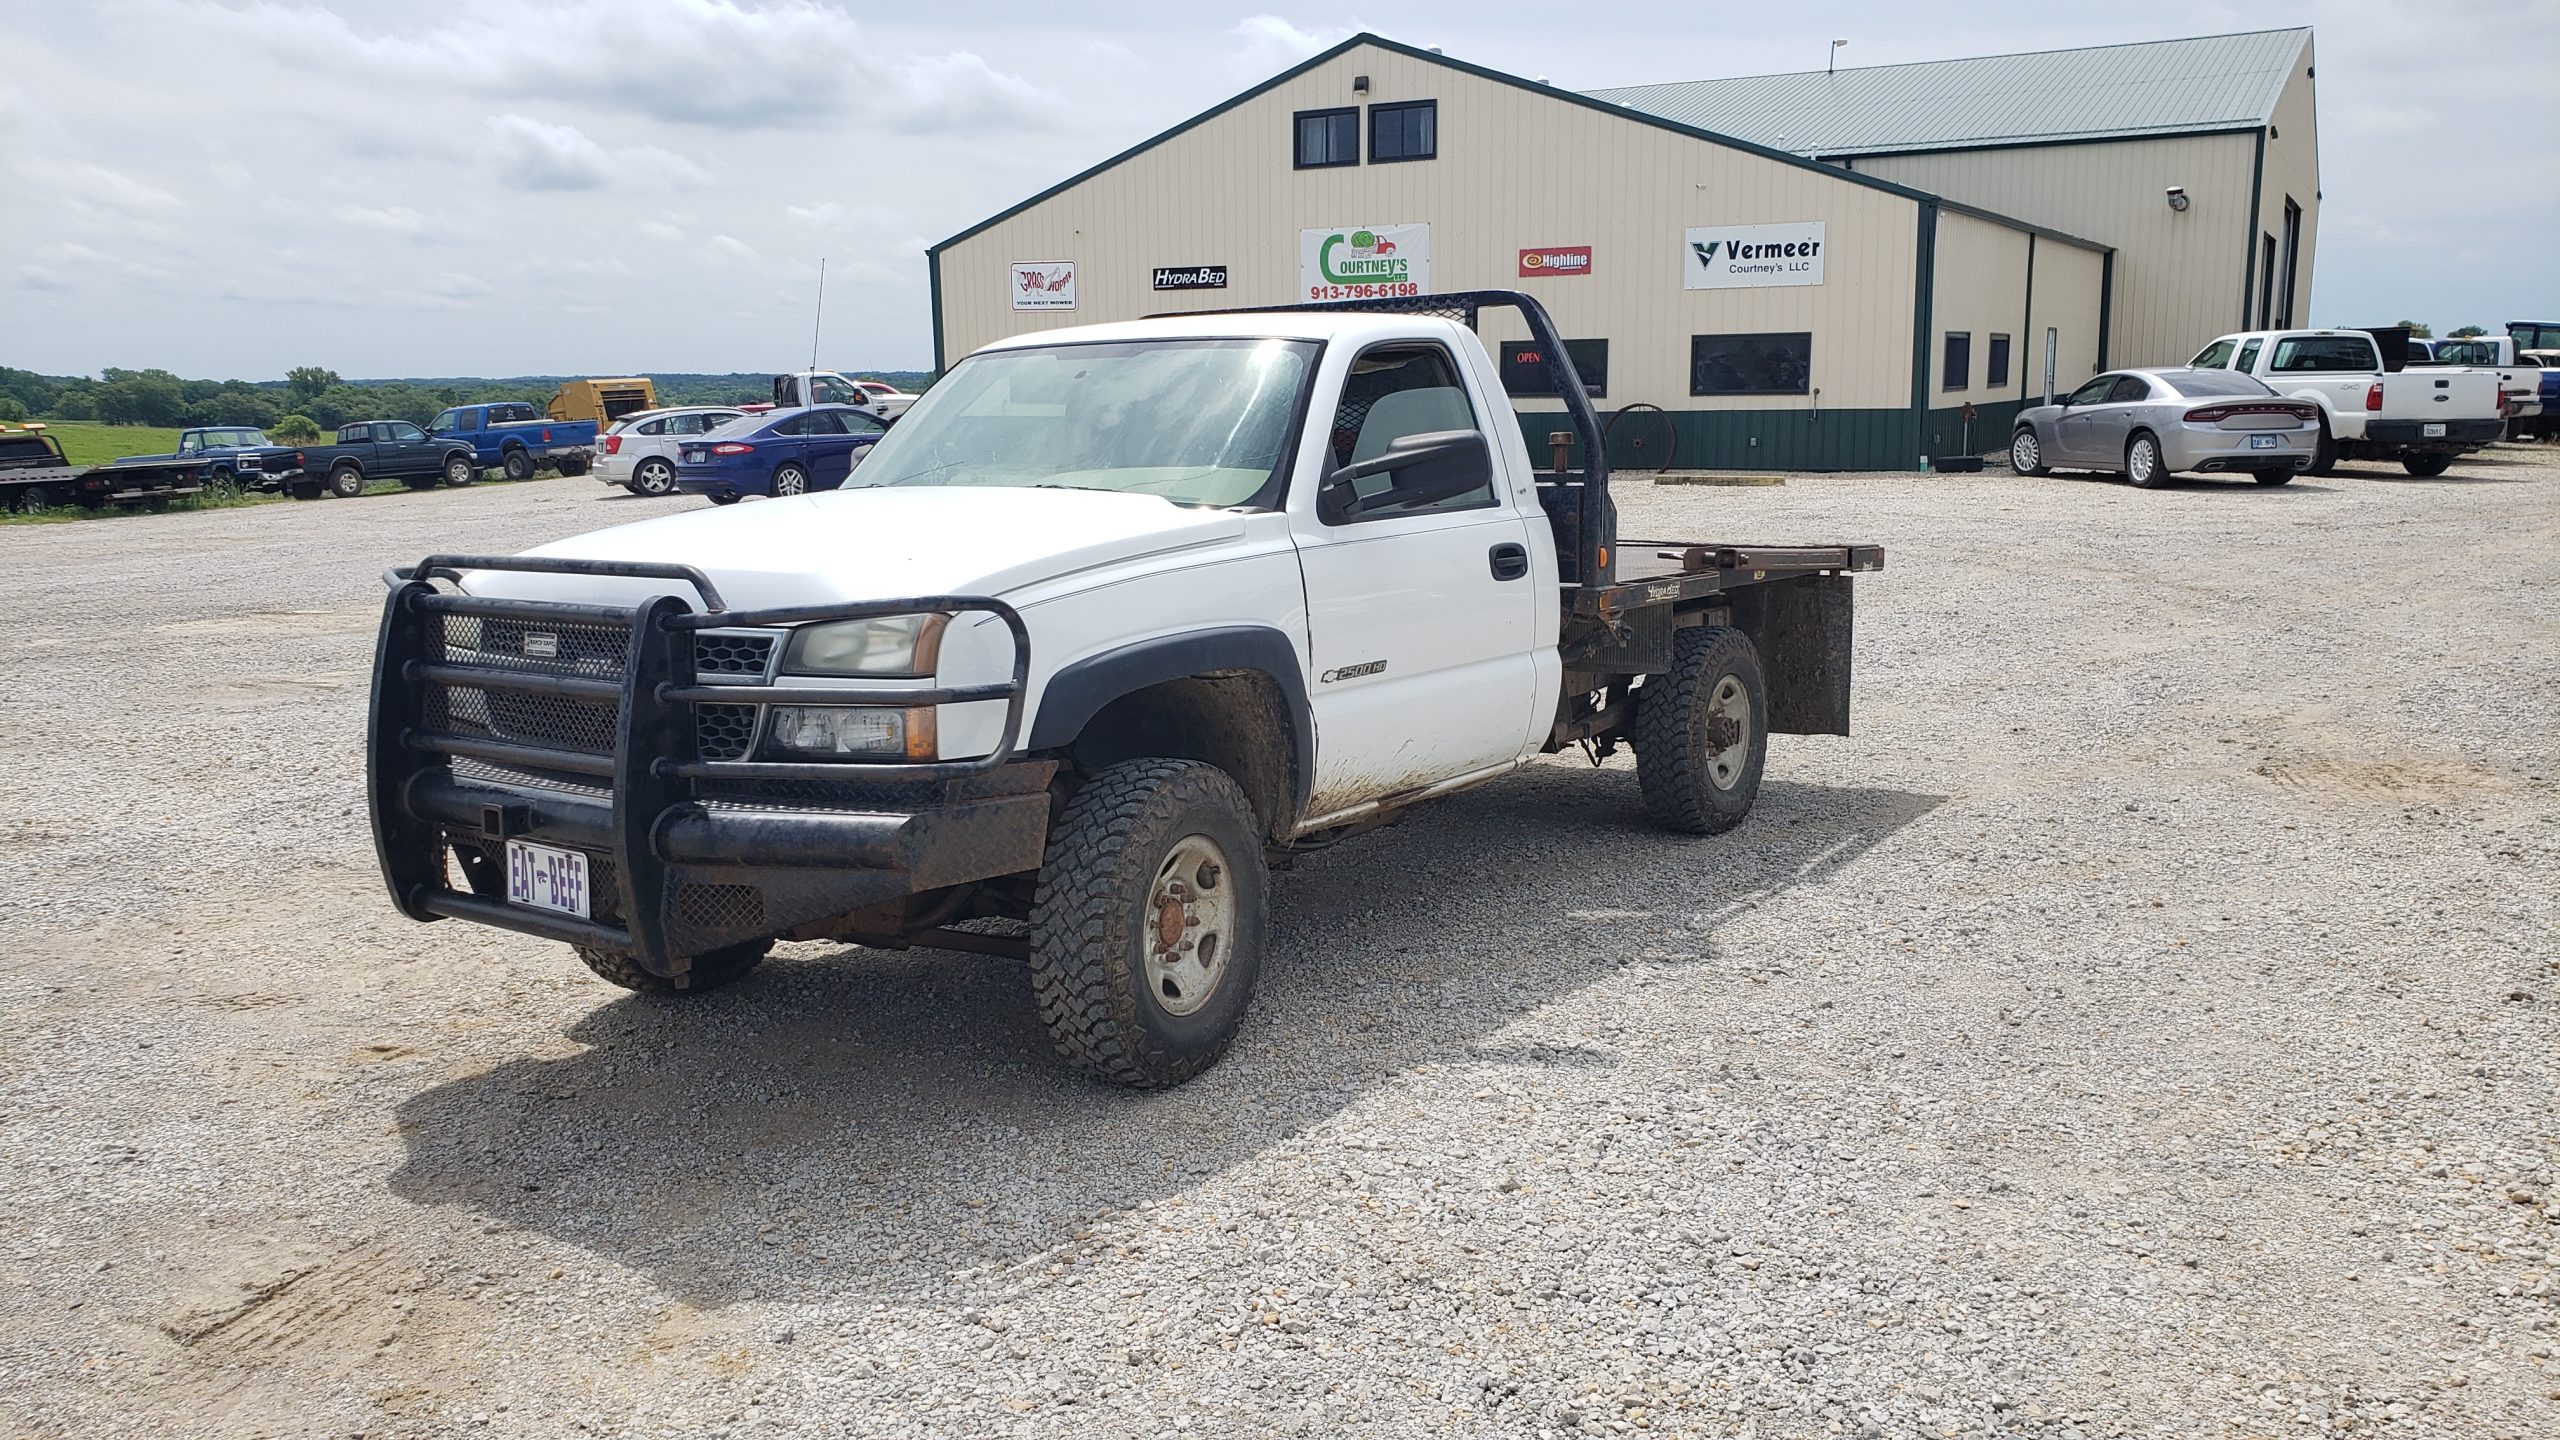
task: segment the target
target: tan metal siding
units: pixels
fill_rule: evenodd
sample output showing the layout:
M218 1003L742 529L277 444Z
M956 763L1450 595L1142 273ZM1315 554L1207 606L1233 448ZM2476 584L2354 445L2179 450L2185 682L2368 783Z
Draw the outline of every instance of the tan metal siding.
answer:
M2040 240L2036 249L2034 296L2026 333L2020 337L2018 369L2024 381L2011 389L2031 403L2043 402L2043 335L2048 327L2058 330L2055 375L2056 393L2067 393L2099 370L2098 343L2105 259L2100 253ZM2115 260L2120 272L2124 259L2120 252Z
M942 251L939 272L946 360L1008 334L1168 311L1297 301L1298 230L1321 225L1429 222L1433 290L1527 287L1549 306L1565 336L1610 339L1610 406L1641 400L1679 409L1907 408L1918 206L1907 198L1390 52L1359 47ZM1732 291L1683 289L1683 231L1692 225L1827 221L1824 285ZM1291 117L1295 111L1428 98L1438 99L1438 159L1298 172L1291 168ZM1690 397L1688 340L1698 332L1813 331L1815 397ZM1075 312L1012 311L1006 287L1010 261L1076 260L1079 307ZM1591 244L1593 275L1522 280L1516 266L1521 247ZM1148 282L1156 265L1227 264L1229 290L1156 294ZM1372 91L1355 95L1351 77L1366 74Z
M1856 170L2117 247L2110 362L2121 367L2182 362L2209 339L2238 327L2254 158L2252 134L2225 135L1875 157L1854 161ZM2185 213L2171 210L2163 194L2169 185L2184 185L2192 203Z
M2311 282L2320 206L2315 95L2315 82L2309 72L2315 63L2311 43L2306 39L2301 55L2272 115L2272 132L2266 147L2260 233L2276 235L2279 247L2279 287L2282 282L2283 207L2288 197L2303 209L2303 228L2296 280L2292 324L2305 327L2311 323ZM2388 323L2378 318L2364 323Z
M1934 267L1929 404L1933 407L2014 397L2016 338L2026 320L2028 233L1949 210L1941 213ZM2011 385L1996 393L1985 383L1990 336L1996 332L2013 336ZM1967 383L1950 390L1944 370L1946 335L1959 332L1971 335Z

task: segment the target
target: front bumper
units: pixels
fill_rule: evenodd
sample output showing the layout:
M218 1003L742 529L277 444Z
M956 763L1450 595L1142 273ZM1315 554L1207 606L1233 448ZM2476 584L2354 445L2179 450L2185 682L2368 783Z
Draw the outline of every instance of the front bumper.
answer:
M1028 662L1027 632L1012 608L987 597L946 596L756 612L726 612L709 579L686 567L530 558L436 557L391 577L374 669L368 755L370 809L378 860L396 907L416 921L457 918L629 955L645 970L671 978L688 971L690 957L733 944L783 935L906 895L1037 868L1049 826L1051 762L1013 759ZM992 612L1012 629L1017 665L1004 684L864 694L869 704L934 705L1004 699L1007 716L995 751L973 760L898 765L702 759L695 708L741 703L841 703L847 692L702 684L695 670L696 631L795 624L932 610ZM633 608L495 599L437 589L434 581L477 569L678 579L700 590L705 610L665 595ZM508 902L507 845L522 839L586 854L593 902L585 919Z

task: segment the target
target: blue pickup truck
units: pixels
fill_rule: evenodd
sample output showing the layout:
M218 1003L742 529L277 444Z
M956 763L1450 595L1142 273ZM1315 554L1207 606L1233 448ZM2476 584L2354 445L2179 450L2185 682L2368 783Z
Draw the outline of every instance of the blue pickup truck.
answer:
M182 431L175 453L162 456L128 457L128 463L193 463L203 466L203 481L207 489L277 491L298 476L303 467L303 453L293 446L272 444L261 431L250 426L191 427Z
M426 429L429 435L441 443L466 442L473 448L479 468L499 468L509 480L526 480L546 465L567 476L583 475L590 468L597 444L597 426L593 420L554 420L529 403L495 402L448 408L437 415Z

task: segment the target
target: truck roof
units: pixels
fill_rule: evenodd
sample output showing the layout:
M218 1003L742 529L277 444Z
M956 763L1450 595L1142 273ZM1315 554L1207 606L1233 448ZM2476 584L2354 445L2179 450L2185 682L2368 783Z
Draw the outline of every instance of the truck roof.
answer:
M1453 321L1429 315L1360 311L1272 310L1159 316L1150 319L1040 330L1009 337L981 348L987 351L1061 344L1167 339L1230 338L1273 338L1352 341L1411 336L1418 324L1436 325L1458 334L1463 328Z

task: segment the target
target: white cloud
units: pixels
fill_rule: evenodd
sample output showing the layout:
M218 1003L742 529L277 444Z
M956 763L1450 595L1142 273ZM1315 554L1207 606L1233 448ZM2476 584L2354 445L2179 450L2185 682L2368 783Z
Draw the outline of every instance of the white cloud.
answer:
M893 130L942 133L1021 123L1055 115L1058 97L1019 76L999 73L971 51L901 55L874 44L844 10L812 0L653 0L568 0L537 6L510 0L463 0L423 28L404 16L383 30L366 30L328 9L262 2L236 7L205 0L160 0L179 20L249 42L304 65L408 84L458 85L486 95L567 100L664 120L719 127L786 127L845 117Z
M1241 41L1241 60L1254 67L1277 70L1293 65L1336 44L1358 32L1359 26L1325 26L1305 29L1278 14L1262 13L1246 18L1232 27L1231 33Z

